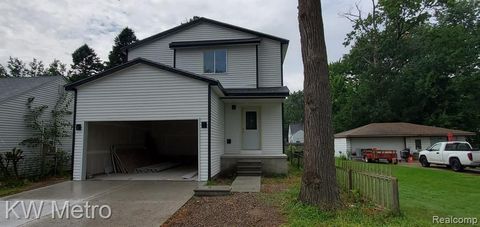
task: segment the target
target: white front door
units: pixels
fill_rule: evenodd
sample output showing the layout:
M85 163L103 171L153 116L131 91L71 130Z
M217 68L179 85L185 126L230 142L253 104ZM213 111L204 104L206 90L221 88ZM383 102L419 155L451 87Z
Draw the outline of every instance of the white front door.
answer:
M253 109L244 109L243 112L243 123L242 127L243 135L243 143L242 148L246 150L259 150L260 148L260 144L259 115L258 111L259 110L251 108Z

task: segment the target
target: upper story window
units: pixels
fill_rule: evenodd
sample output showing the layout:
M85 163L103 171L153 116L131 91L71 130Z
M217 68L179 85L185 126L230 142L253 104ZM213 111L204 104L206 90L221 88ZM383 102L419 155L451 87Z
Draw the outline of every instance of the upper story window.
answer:
M227 51L223 49L219 50L212 50L204 51L204 73L225 73L227 68Z

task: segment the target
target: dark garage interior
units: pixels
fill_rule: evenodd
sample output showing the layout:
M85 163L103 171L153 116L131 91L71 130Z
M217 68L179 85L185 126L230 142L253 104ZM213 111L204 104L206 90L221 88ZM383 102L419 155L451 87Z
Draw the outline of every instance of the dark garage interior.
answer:
M171 121L122 121L100 122L88 122L87 127L88 132L86 146L86 173L87 179L108 180L123 180L127 179L150 180L196 180L198 172L198 125L196 120L173 120Z

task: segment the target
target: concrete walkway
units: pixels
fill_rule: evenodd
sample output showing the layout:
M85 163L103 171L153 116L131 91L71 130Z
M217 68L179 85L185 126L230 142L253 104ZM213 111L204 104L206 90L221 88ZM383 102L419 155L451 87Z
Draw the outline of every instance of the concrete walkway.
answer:
M21 193L0 199L0 226L103 226L159 226L178 210L185 203L193 196L193 189L197 186L197 182L151 181L68 181L62 183ZM71 216L68 218L52 218L52 202L56 202L57 207L61 209L67 201L71 212L72 207L77 204L83 206L88 202L89 205L107 205L111 207L111 218L107 219L103 219L97 214L95 219L85 217L76 219ZM24 218L23 211L21 204L15 207L16 213L22 218L18 219L14 216L6 219L7 200L10 208L17 201L24 201L27 209L31 200L38 206L43 201L44 205L41 214L39 218L35 218L32 214L30 218Z
M234 181L233 181L231 186L232 188L231 192L260 192L261 186L261 176L237 176Z

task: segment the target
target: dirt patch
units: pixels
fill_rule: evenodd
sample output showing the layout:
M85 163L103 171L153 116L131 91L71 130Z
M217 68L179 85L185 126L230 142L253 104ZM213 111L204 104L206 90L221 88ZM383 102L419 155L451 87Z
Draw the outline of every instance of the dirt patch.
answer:
M229 196L211 197L194 197L190 200L166 222L161 226L279 226L285 223L285 219L282 215L279 208L262 200L260 193L235 193Z

